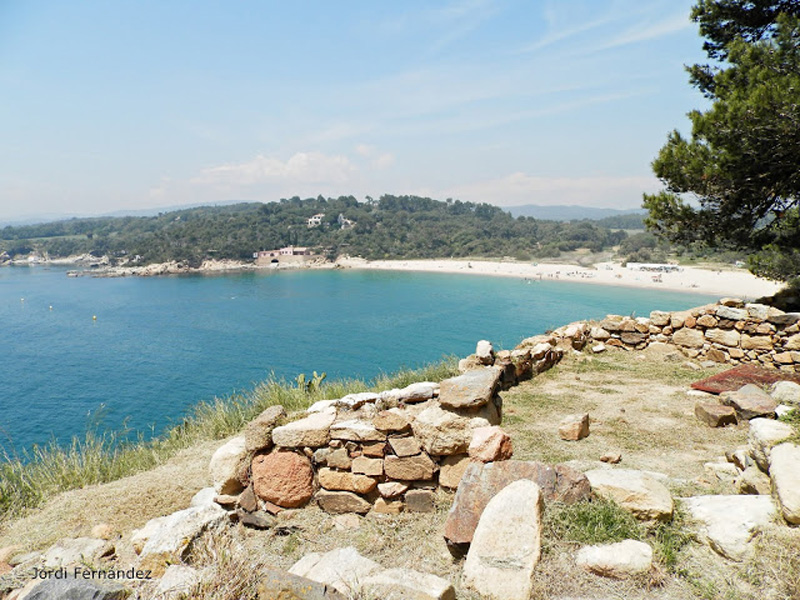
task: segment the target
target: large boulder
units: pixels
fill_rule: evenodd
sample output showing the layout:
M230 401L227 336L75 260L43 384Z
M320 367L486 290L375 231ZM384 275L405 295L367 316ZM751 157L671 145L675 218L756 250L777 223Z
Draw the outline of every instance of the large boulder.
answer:
M759 418L750 420L748 435L748 450L751 456L759 467L766 472L769 470L769 464L771 449L778 444L791 437L794 433L794 429L788 424L770 419Z
M244 486L241 481L243 462L247 456L245 436L236 436L217 449L213 455L209 464L209 472L215 491L219 494L235 494L240 492Z
M483 511L473 537L463 570L462 580L465 587L473 589L483 596L500 600L528 600L531 594L533 573L541 553L541 518L543 507L543 498L539 486L531 480L521 479L506 486L490 500Z
M261 499L275 504L284 508L296 508L304 505L310 500L313 494L313 482L314 474L311 462L308 458L297 453L280 451L267 454L259 454L254 457L251 465L253 487L255 494Z
M754 384L747 384L737 391L731 392L724 392L720 394L720 398L724 404L732 407L745 419L750 419L774 415L777 404L762 388Z
M482 406L491 401L498 388L502 371L501 367L488 367L484 368L471 370L459 376L447 379L440 383L439 400L442 406L449 408L474 408Z
M591 490L587 478L573 469L562 465L553 467L540 462L511 460L490 463L470 462L462 476L445 525L444 536L451 551L455 554L463 554L472 540L481 515L490 500L501 490L515 481L522 479L528 479L537 483L546 502L558 501L573 503L589 496Z
M699 536L717 552L727 558L738 561L743 559L750 550L749 543L756 533L768 525L777 514L771 497L762 495L709 495L681 499L682 503L691 518L699 524Z
M361 588L367 597L380 598L384 600L456 600L455 591L451 583L445 579L434 575L404 568L392 568L382 570L367 576L361 582Z
M591 485L592 490L599 495L612 500L639 519L649 521L656 521L667 520L672 517L674 506L673 499L665 486L652 477L640 471L625 469L594 469L585 473Z
M354 547L346 547L332 550L325 553L312 553L303 557L289 569L289 573L331 586L347 597L351 597L359 593L361 582L367 577L382 570L381 566L377 563L360 555Z
M325 446L330 440L330 428L336 417L335 410L327 409L320 412L315 412L300 420L272 429L272 439L275 445L288 448L297 447L318 447Z
M625 540L617 543L584 547L579 550L576 556L576 564L590 572L606 577L621 579L642 573L647 573L651 568L653 555L652 548L646 543L633 540Z
M800 525L800 446L790 443L782 443L772 448L770 456L770 475L777 498L781 505L782 513L787 522L794 525Z

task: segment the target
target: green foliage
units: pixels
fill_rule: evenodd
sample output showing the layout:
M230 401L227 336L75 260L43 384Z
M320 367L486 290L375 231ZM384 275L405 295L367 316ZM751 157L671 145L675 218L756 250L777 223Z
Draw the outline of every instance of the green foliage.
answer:
M377 201L359 202L351 196L327 199L320 197L302 200L298 197L265 204L256 203L196 208L160 214L155 217L133 217L71 220L23 227L6 227L0 231L0 251L5 250L12 256L27 254L34 250L56 257L88 253L98 256L106 254L119 261L140 257L137 264L183 261L194 267L207 258L250 260L254 252L292 245L311 247L320 255L332 258L342 254L357 255L368 259L488 256L540 256L543 247L546 255L582 248L597 250L616 245L627 236L624 232L614 232L587 221L566 223L513 217L498 207L455 200L444 202L412 196L384 196ZM321 226L307 228L307 218L318 213L326 214ZM356 223L353 228L343 229L336 221L340 214Z
M544 515L544 530L546 539L583 544L591 544L614 543L628 539L641 540L646 532L632 515L612 501L599 498L593 498L572 504L552 503L548 505Z
M235 433L269 406L281 405L289 412L301 410L319 400L338 398L350 393L406 386L415 381L438 381L457 374L457 361L453 356L416 370L404 370L392 375L381 375L369 383L359 380L324 381L324 375L314 374L309 382L301 375L292 383L271 376L248 393L198 404L180 424L152 440L128 439L125 431L99 434L92 430L82 439L74 438L69 446L63 447L53 441L43 446L37 446L21 456L9 456L6 452L0 459L0 521L16 517L62 491L110 481L152 468L164 462L180 450L205 440L221 439Z
M695 65L689 69L693 85L714 102L707 111L691 111L692 133L688 140L675 130L653 163L654 172L666 186L666 190L654 195L645 195L644 207L648 209L647 227L669 241L689 246L698 241L714 247L744 250L752 256L747 264L754 273L783 281L800 275L800 219L797 208L800 197L800 100L800 10L796 2L745 2L741 0L701 0L692 13L708 40L705 47L711 57L727 61L719 66ZM691 206L685 199L694 195L700 207Z

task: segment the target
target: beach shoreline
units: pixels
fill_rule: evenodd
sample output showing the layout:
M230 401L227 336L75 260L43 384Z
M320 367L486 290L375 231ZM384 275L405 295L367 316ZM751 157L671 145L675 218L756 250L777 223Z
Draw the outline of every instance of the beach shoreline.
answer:
M695 267L679 267L678 271L659 273L634 270L622 267L620 263L599 263L590 268L570 264L530 263L506 261L448 259L384 260L368 261L363 259L345 257L337 260L336 264L349 269L407 271L461 274L521 278L532 282L545 281L555 281L647 289L656 289L708 295L729 296L750 300L765 296L771 296L783 288L783 284L759 278L744 269L730 270L712 270Z
M174 262L145 265L108 266L70 271L69 276L112 277L175 275L188 274L218 274L253 271L317 270L338 269L398 271L456 274L519 278L533 283L543 281L566 282L682 292L716 296L730 296L750 300L775 294L784 287L781 283L759 278L742 268L716 269L682 266L671 272L640 271L624 267L618 262L602 262L589 267L565 263L543 263L479 258L463 259L414 259L368 260L358 257L341 256L332 262L321 257L305 262L259 265L249 262L228 259L206 260L198 267L189 267L186 263ZM16 261L11 264L32 266L49 264L87 266L87 258L82 256L57 259L48 259L35 263ZM103 259L93 259L102 264Z

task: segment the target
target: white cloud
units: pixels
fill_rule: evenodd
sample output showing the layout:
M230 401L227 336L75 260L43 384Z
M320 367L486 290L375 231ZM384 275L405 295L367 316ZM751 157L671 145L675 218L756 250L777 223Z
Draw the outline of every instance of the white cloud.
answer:
M465 201L486 202L502 206L511 206L527 204L550 205L573 205L632 208L641 206L641 196L643 192L653 192L661 188L658 179L650 176L629 176L543 177L517 172L501 178L479 181L442 190L435 196L457 198Z
M298 152L285 161L272 157L260 155L249 161L243 163L222 165L204 169L199 177L192 179L193 183L250 186L263 183L297 182L323 184L338 184L345 183L351 179L357 169L347 157L342 155L328 155L318 152Z
M395 158L393 154L379 152L376 147L366 144L358 144L355 149L358 155L369 161L370 165L378 169L384 169L394 164Z
M601 45L597 50L604 50L659 38L694 26L686 13L682 12L666 18L658 22L648 24L642 23L630 28L609 41Z

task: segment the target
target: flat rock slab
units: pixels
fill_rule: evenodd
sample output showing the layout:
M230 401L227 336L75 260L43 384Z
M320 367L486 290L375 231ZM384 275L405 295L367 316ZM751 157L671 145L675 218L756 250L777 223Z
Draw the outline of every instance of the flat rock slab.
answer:
M793 381L800 384L800 375L785 372L752 365L740 365L718 374L698 381L691 384L691 388L716 394L738 390L745 385L751 383L762 386L775 383L779 381Z
M330 586L313 580L276 569L266 568L260 572L261 578L258 588L258 600L346 600L346 597Z
M671 495L665 486L649 475L643 472L629 469L594 469L585 473L591 484L592 490L599 495L612 500L631 513L638 519L650 521L657 520L668 520L673 513L674 505Z
M381 598L383 600L456 600L454 588L451 583L447 580L437 576L408 569L397 568L383 570L367 577L361 582L361 589L366 593L367 597Z
M748 544L758 531L769 524L777 513L771 496L751 495L708 495L681 499L683 504L692 519L700 523L698 533L716 552L729 559L739 561L743 559L749 550Z
M541 516L543 508L543 499L539 486L531 480L521 479L506 486L489 501L481 516L470 547L463 570L462 581L465 587L475 590L481 595L498 600L528 600L531 594L533 573L541 554Z
M770 459L770 473L777 498L781 505L782 513L787 522L794 525L800 524L800 446L790 443L783 443L772 448Z
M446 522L444 536L452 552L462 554L471 542L482 513L492 497L514 481L529 479L538 485L544 498L545 502L558 501L573 503L589 496L591 489L588 479L577 471L563 465L550 466L540 462L510 460L491 463L483 463L471 462L464 471Z
M483 406L491 401L498 388L502 371L501 367L487 367L468 371L459 376L444 380L440 383L439 401L442 406L449 408L471 408Z
M339 592L349 597L359 592L361 580L384 569L379 564L359 554L355 547L346 547L332 550L325 553L312 553L303 557L289 569L289 573L315 581L333 587Z
M648 572L652 565L653 552L651 547L643 542L632 540L625 540L618 543L582 547L576 555L576 564L590 572L606 577L622 579L638 574Z
M26 600L121 600L129 597L129 591L119 584L107 583L100 584L95 582L70 578L68 579L48 579L35 586L31 592L25 596Z

